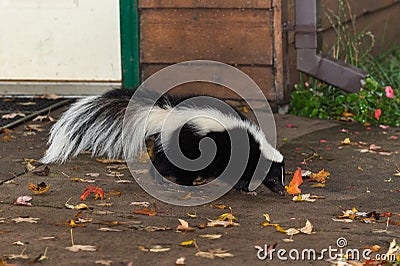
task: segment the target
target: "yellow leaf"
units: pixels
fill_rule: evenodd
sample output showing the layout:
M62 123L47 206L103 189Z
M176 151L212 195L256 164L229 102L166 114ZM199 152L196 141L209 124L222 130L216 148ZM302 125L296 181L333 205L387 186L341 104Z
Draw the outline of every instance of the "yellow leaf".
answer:
M50 185L46 185L46 183L42 182L36 186L37 185L35 185L31 182L29 186L30 190L34 192L36 194L42 194L46 192L50 189Z
M187 215L191 218L197 218L198 217L196 213L194 214L187 213Z
M191 240L187 241L184 241L179 244L182 246L190 246L194 244L195 242L195 240Z
M217 220L222 221L228 220L231 221L237 220L236 216L235 218L231 213L225 213L221 215L217 218Z
M345 138L342 142L341 140L341 144L344 145L350 145L351 143L350 139L349 138Z
M323 169L321 170L316 174L312 173L310 176L310 179L317 182L324 183L326 182L326 179L328 179L330 175L330 172L326 171Z

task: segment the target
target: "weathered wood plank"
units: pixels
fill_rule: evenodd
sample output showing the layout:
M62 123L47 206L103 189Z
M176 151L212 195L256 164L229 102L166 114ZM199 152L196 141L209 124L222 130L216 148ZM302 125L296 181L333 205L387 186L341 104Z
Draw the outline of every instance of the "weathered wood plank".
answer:
M265 8L271 8L271 0L219 0L215 1L205 0L139 0L139 8L191 8Z
M187 60L202 59L214 60L232 64L251 64L272 65L273 41L271 22L272 13L268 10L259 10L187 9L167 9L159 10L149 9L143 11L141 15L141 62L146 63L174 63Z
M399 0L378 0L380 1L372 0L365 0L361 1L357 0L347 0L352 14L359 18L365 14L377 12L381 9L392 5L396 3L400 3ZM337 15L339 10L339 6L338 1L326 0L321 0L320 6L320 10L321 26L323 29L330 28L332 25L328 18L327 13L332 18L334 23L337 24L337 20L333 14ZM345 10L349 10L346 0L344 0ZM348 14L346 18L350 18Z
M251 77L257 84L267 99L271 101L276 101L276 92L274 86L274 78L273 71L271 67L250 66L237 66L238 70L239 69ZM215 84L200 82L195 82L182 85L174 88L173 93L182 94L194 94L207 95L214 96L220 98L232 98L236 99L241 98L229 89ZM167 64L142 64L142 76L143 80L147 79L147 78L161 69L167 66ZM254 95L254 99L258 98L258 96ZM241 89L246 90L246 87Z
M284 91L285 87L284 74L284 69L283 62L284 64L283 44L283 40L282 17L282 0L273 0L273 19L274 41L274 57L275 77L274 81L275 89L277 96L277 101L284 101Z

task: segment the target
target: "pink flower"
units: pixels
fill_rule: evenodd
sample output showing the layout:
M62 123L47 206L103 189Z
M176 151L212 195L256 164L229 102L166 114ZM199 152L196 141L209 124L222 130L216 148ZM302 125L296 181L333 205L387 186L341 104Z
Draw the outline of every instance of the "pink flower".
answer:
M376 111L375 109L375 114L374 115L376 120L379 120L380 117L382 112L381 109L377 109Z
M307 88L309 87L309 82L305 82L306 89Z
M385 89L386 97L391 98L395 97L394 96L394 92L391 86L386 86Z

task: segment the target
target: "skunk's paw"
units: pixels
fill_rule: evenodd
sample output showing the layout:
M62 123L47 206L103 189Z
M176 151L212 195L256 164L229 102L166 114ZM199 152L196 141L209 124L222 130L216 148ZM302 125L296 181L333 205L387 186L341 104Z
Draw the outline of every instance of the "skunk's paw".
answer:
M235 190L245 192L249 192L248 185L249 187L249 182L242 179L240 179L236 184L234 187Z

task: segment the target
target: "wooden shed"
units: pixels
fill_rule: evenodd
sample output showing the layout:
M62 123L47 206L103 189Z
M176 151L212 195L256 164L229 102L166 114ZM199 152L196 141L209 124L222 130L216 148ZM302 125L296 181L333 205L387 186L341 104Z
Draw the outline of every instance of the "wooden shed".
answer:
M216 1L202 0L139 0L136 9L137 13L139 36L138 34L139 59L137 67L139 75L137 80L143 80L159 70L169 65L183 61L201 59L214 60L233 65L249 75L259 86L269 101L274 105L287 104L294 83L298 80L299 75L296 69L295 26L295 0L220 0ZM375 54L400 42L400 22L398 16L400 12L400 2L396 0L384 0L380 1L368 0L363 1L345 0L345 4L349 6L357 18L357 30L370 30L374 33L377 44L374 50ZM333 13L338 11L338 1L321 0L317 2L318 26L317 31L319 43L318 51L327 52L336 39L335 33L326 15L328 11ZM184 93L188 91L214 95L227 98L236 97L228 89L211 84L193 84L177 89Z

